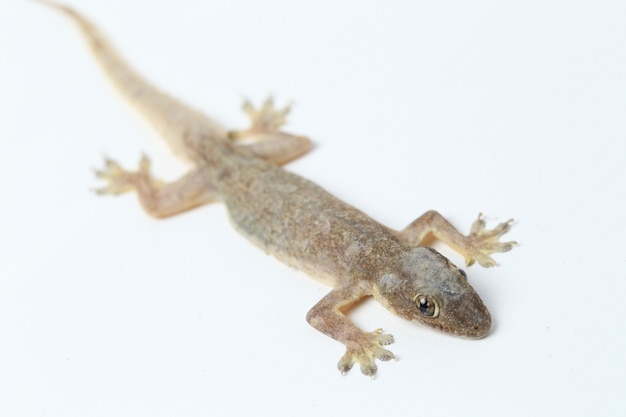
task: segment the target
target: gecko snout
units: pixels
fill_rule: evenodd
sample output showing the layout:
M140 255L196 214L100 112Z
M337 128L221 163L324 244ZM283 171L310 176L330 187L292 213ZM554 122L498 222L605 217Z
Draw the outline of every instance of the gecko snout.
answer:
M472 324L462 328L458 331L454 333L459 336L471 339L480 339L485 337L489 334L491 327L491 317L489 313L485 308L480 315L476 316Z

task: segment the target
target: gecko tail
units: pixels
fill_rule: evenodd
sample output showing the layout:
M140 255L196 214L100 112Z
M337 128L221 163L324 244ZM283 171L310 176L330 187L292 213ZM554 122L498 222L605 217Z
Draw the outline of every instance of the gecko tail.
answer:
M138 110L162 136L178 156L188 160L193 159L194 152L187 149L184 139L190 126L196 126L209 133L211 137L226 141L227 133L220 124L212 120L199 111L186 105L170 95L163 92L147 81L128 64L116 51L108 40L90 20L74 9L66 5L50 0L33 0L62 12L73 20L79 27L96 59L108 77L122 96Z
M123 94L127 95L134 90L142 89L155 89L139 76L112 47L106 38L90 20L71 7L51 0L32 0L38 3L48 6L63 13L72 19L78 26L83 34L96 58L114 84Z

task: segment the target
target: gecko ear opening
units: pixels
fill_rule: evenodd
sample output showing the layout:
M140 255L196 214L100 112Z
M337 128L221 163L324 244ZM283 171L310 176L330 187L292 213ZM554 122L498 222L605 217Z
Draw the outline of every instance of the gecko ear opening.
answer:
M424 294L418 294L414 296L413 300L420 313L424 316L431 318L435 318L439 316L440 310L439 304L433 296Z

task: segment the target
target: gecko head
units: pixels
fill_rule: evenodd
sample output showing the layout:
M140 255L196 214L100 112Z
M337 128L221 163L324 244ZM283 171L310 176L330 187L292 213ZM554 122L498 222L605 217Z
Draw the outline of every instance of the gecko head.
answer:
M491 317L479 296L467 281L465 273L454 265L446 258L433 249L424 247L417 247L409 250L401 255L395 271L383 274L377 281L374 295L377 301L393 313L411 321L455 335L470 338L481 338L488 334L491 324Z

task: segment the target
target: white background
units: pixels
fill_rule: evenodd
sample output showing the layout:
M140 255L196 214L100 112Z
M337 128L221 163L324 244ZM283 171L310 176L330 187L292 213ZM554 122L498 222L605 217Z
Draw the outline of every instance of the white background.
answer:
M31 1L3 1L0 14L0 415L9 417L274 416L418 415L423 416L626 415L626 337L625 164L626 116L626 4L622 1L287 1L75 1L71 2L98 23L132 64L156 84L234 128L247 123L238 108L244 95L258 102L271 92L279 102L296 101L289 130L311 136L316 150L287 168L310 178L390 227L401 228L428 209L437 209L464 231L482 210L492 224L514 217L517 221L508 237L522 243L510 253L496 255L499 268L470 267L467 274L494 317L493 333L479 342L459 339L404 322L370 300L350 315L366 331L382 327L397 337L391 349L400 360L381 364L375 381L361 375L357 368L343 378L334 367L344 348L307 325L304 314L329 289L259 251L234 232L221 205L208 206L162 222L143 213L133 196L97 197L88 190L99 184L88 169L100 166L104 153L134 167L142 150L153 157L156 174L171 180L187 168L164 151L150 128L120 101L95 65L76 29L67 18ZM443 248L443 252L460 265L460 257Z

